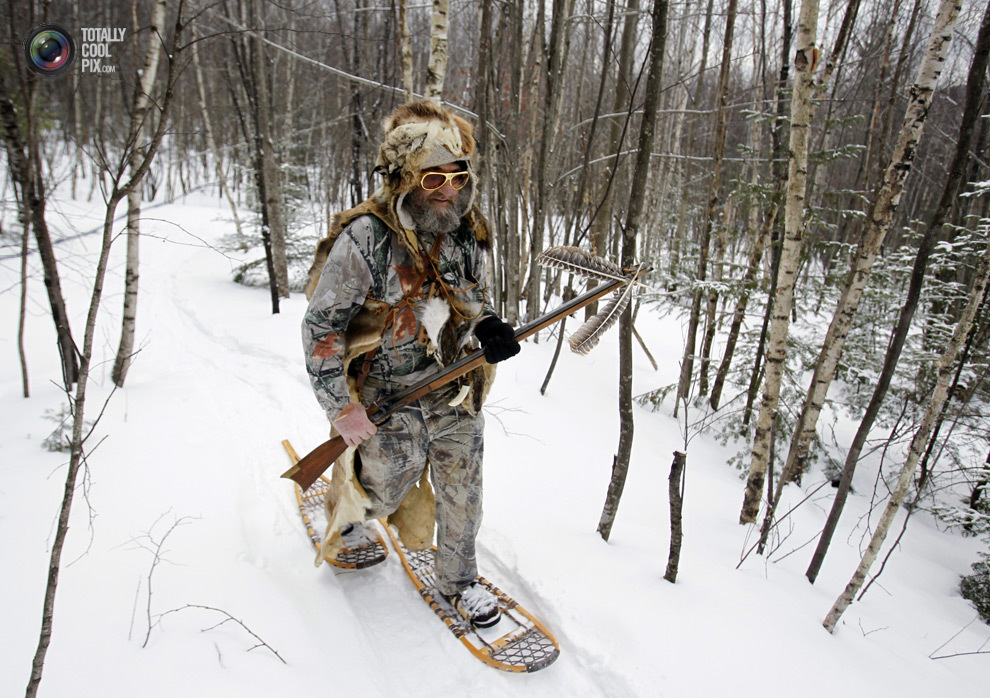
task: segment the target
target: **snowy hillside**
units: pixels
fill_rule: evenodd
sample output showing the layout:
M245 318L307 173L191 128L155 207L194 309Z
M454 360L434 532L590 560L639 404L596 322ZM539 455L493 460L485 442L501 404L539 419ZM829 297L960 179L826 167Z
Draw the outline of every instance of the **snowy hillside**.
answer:
M618 439L616 402L617 348L614 331L588 358L563 353L546 396L538 392L552 354L553 342L527 343L518 357L502 365L488 406L484 520L479 541L481 571L547 623L562 648L557 663L536 675L503 675L472 658L422 603L395 558L367 571L337 575L326 566L316 570L289 482L278 478L289 464L279 441L286 437L303 453L324 440L328 425L309 388L298 338L305 298L295 294L273 317L266 290L243 288L230 281L235 261L214 247L233 228L216 196L196 194L145 212L138 328L140 350L125 387L111 395L109 375L118 339L123 283L123 241L115 247L97 338L92 419L109 396L95 435L69 532L41 695L83 697L451 696L768 697L985 696L990 656L937 657L990 649L990 631L956 589L980 550L976 541L942 533L933 521L917 515L878 584L848 610L834 637L820 623L858 562L874 474L864 467L839 530L817 585L802 576L827 512L832 489L824 487L783 525L789 534L770 561L753 554L737 569L754 531L736 524L744 488L724 448L702 435L688 445L684 546L676 585L663 581L668 545L667 477L673 450L684 450L679 426L671 417L637 408L632 468L610 544L595 534ZM16 341L20 264L15 246L0 250L0 555L4 562L0 644L0 697L23 695L37 641L50 546L64 481L66 455L45 451L40 444L55 426L45 415L65 404L39 261L30 258L27 340L32 397L23 399ZM637 347L636 394L676 381L682 334L676 318L657 319L643 310L637 326L662 368L656 373ZM82 334L98 237L81 235L56 246L74 332ZM51 205L50 223L55 237L70 237L100 224L100 205L63 197ZM784 510L805 496L794 487L785 497ZM174 608L149 632L147 622ZM242 621L259 640L223 615Z

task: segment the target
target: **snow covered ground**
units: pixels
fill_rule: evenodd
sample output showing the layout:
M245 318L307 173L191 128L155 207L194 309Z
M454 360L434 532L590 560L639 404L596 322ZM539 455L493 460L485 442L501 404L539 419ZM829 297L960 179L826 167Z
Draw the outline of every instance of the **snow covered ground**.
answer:
M663 581L669 538L667 479L673 451L684 449L679 426L671 417L637 408L635 446L629 479L609 544L595 533L617 443L615 332L587 358L563 353L546 396L538 391L553 352L552 342L527 343L518 357L502 365L488 408L485 517L479 540L481 571L543 619L559 640L562 655L552 667L533 675L503 675L472 658L423 605L395 558L367 571L337 575L326 566L316 570L289 483L278 478L289 464L279 442L286 437L303 453L323 440L328 426L310 391L302 363L298 327L306 302L296 294L272 316L266 290L242 288L230 280L234 261L211 246L232 228L217 197L198 194L145 212L138 328L140 350L125 387L110 396L110 372L118 339L123 283L123 240L116 245L98 330L89 417L110 397L93 438L88 470L76 502L58 590L54 629L41 696L88 696L583 696L985 696L990 655L929 658L988 649L990 630L957 591L958 578L978 556L978 541L941 533L933 521L918 515L877 586L848 610L834 637L820 623L857 563L875 474L864 468L819 581L812 587L802 575L828 508L831 490L826 486L789 518L788 535L770 561L754 554L736 568L754 533L736 522L744 488L738 472L726 464L731 453L703 434L688 444L684 545L677 584ZM37 641L49 552L68 458L40 447L53 425L45 415L65 403L39 262L32 256L27 332L32 398L21 398L16 339L19 261L13 248L0 249L0 554L4 564L0 620L0 697L23 694ZM682 344L679 322L641 312L637 326L662 367L656 372L636 349L635 392L640 393L675 381ZM74 330L81 339L99 237L91 234L57 245ZM51 206L54 236L68 237L99 226L99 205L62 197ZM242 621L270 650L237 624L224 614ZM148 621L173 608L149 633ZM805 496L794 488L784 508Z

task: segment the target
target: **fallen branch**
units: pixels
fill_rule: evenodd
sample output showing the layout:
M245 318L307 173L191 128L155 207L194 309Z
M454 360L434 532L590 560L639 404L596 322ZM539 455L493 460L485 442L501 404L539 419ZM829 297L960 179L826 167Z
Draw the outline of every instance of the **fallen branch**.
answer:
M270 645L254 632L242 621L234 617L225 610L209 606L197 604L186 604L185 606L167 611L159 615L155 625L159 624L162 618L167 615L192 608L213 611L221 614L226 617L215 625L202 629L201 632L207 632L217 628L231 621L237 624L258 642L247 650L249 652L255 649L263 647L268 650L278 658L283 664L287 664L286 660Z

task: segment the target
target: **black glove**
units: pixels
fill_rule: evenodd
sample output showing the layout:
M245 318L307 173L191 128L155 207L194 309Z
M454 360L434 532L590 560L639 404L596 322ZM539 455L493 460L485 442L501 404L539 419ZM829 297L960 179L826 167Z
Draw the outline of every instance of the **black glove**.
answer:
M518 354L521 348L514 336L514 331L511 325L494 316L488 316L481 320L475 328L475 334L484 350L486 360L492 364L502 361Z

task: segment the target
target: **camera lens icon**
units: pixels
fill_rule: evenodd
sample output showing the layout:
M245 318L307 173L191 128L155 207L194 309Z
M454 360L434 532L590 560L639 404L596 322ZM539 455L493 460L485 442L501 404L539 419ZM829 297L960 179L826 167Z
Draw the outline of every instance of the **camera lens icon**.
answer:
M50 76L59 74L67 70L75 59L75 43L70 33L60 26L48 23L34 28L27 37L24 44L26 58L28 67L36 73Z

